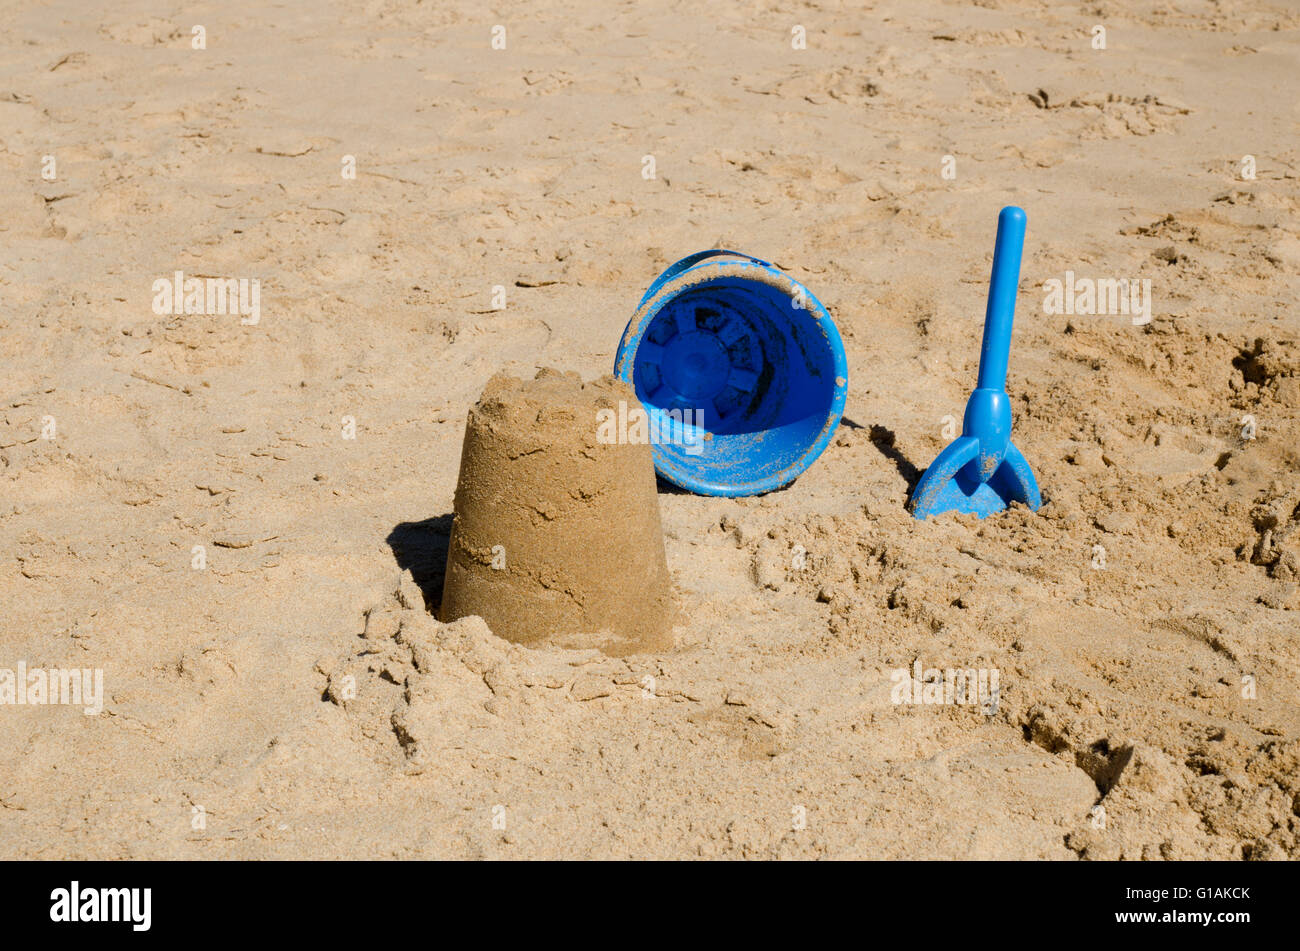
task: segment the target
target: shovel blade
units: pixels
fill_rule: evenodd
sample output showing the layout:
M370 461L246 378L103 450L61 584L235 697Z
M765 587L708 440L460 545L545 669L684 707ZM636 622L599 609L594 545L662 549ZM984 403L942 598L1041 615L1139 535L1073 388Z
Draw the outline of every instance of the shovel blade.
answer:
M979 441L974 437L961 437L945 448L923 475L913 494L912 512L915 518L923 520L929 516L951 511L976 514L980 518L1003 511L1012 502L1020 502L1035 511L1042 504L1039 488L1028 462L1013 444L1009 444L1002 462L988 479L981 481L970 464L978 457Z

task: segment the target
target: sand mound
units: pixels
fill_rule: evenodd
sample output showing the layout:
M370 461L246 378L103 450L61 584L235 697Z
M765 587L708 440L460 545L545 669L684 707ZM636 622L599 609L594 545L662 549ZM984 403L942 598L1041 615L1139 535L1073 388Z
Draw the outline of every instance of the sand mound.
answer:
M601 439L601 414L644 413L629 385L608 376L584 385L577 375L543 369L528 383L502 373L493 377L469 415L462 453L441 610L444 621L479 614L504 638L531 645L598 646L612 655L668 647L673 616L650 443Z

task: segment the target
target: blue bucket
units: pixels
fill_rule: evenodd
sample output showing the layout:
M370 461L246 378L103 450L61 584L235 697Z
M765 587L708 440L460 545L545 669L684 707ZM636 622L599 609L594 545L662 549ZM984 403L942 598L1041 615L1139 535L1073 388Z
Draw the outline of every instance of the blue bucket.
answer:
M665 270L649 288L623 334L616 357L615 375L631 384L648 415L648 431L656 470L665 480L697 493L716 496L747 496L783 488L809 467L826 448L842 415L847 392L847 366L842 340L826 308L804 286L768 263L738 252L714 249L690 255Z

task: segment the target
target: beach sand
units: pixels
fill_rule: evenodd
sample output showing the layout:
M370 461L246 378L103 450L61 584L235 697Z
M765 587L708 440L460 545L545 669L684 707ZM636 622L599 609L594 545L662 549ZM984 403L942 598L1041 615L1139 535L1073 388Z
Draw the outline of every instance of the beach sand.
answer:
M103 706L0 705L0 855L47 858L1293 858L1300 854L1300 200L1295 97L1300 9L1278 2L877 1L860 8L541 1L511 14L461 2L106 4L3 2L0 38L0 666L102 670ZM553 366L592 379L609 372L620 334L650 280L678 257L715 246L762 256L808 286L833 313L849 355L849 397L842 426L821 459L788 488L758 498L714 500L659 486L667 559L682 617L672 650L612 659L593 651L532 650L498 639L479 618L436 621L465 418L491 375ZM1019 445L1043 488L1042 510L917 522L905 510L909 489L949 438L974 381L997 213L1007 203L1027 210L1028 230L1008 385ZM1045 312L1045 282L1086 279L1150 280L1151 318ZM155 313L156 284L175 275L260 281L257 313ZM997 704L896 704L896 671L926 668L997 671Z

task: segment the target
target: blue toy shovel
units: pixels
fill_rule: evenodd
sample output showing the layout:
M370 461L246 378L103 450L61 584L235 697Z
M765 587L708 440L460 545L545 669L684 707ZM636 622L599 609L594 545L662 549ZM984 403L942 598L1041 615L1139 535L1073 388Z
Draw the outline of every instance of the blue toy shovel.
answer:
M918 519L949 511L974 513L981 518L1005 510L1010 502L1019 501L1035 511L1041 504L1039 487L1027 461L1010 439L1012 416L1005 385L1026 221L1025 211L1010 205L1000 211L986 313L977 386L969 398L964 415L962 436L946 447L925 472L912 495L912 513Z

